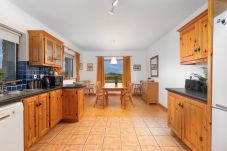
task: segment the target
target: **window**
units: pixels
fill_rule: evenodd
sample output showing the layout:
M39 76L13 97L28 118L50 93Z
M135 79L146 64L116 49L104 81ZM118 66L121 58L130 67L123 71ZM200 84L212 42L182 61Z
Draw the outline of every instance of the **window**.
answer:
M114 83L116 79L119 83L122 83L122 79L123 67L123 60L121 59L117 59L117 64L110 64L110 60L109 59L105 59L104 63L105 69L104 68L105 72L105 82L108 83Z
M73 69L74 61L74 57L70 55L65 53L65 55L63 65L63 71L64 79L72 79L73 77Z
M17 69L17 44L0 38L0 81L13 81L17 79L16 73Z

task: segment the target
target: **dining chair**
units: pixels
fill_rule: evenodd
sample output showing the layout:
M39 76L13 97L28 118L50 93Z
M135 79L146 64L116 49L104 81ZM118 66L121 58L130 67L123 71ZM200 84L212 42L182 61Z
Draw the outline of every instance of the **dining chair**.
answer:
M141 94L142 88L141 90L142 86L141 88L141 81L140 84L134 84L134 95L141 95Z
M102 106L104 109L107 103L107 100L105 92L102 90L101 82L99 81L95 84L96 94L96 100L94 104L94 107L97 105L99 100L102 101Z
M82 82L84 83L86 87L85 88L85 94L87 94L87 95L92 93L93 95L94 93L94 85L93 83L92 85L90 80L83 80Z
M122 97L122 103L121 103L124 107L125 110L126 108L126 103L129 102L131 103L134 108L133 98L132 100L132 93L133 85L130 81L129 83L128 81L126 90L123 91L122 94L123 92Z

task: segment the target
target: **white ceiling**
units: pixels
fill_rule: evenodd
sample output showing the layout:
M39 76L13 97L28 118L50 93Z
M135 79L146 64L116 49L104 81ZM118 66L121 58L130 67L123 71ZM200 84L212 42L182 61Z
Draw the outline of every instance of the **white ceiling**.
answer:
M154 42L159 39L162 35L170 30L204 4L206 3L206 0L120 0L115 10L116 14L113 16L107 14L111 7L112 0L9 0L49 27L65 37L82 50L102 51L103 50L143 50L148 47Z

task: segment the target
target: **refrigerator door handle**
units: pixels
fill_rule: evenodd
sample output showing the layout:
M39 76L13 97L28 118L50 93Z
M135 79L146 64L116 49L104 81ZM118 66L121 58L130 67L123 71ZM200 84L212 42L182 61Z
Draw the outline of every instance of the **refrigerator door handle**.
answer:
M227 112L227 107L217 104L214 105L216 106L212 108L214 108L219 109L223 111Z

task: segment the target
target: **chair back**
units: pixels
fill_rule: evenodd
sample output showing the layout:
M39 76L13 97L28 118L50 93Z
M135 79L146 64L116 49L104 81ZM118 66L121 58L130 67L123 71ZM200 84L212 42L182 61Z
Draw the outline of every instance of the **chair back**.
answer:
M91 82L90 80L85 80L81 81L86 85L86 88L88 88Z
M97 81L95 86L96 90L96 94L99 94L100 93L102 88L101 87L101 82L99 81Z

